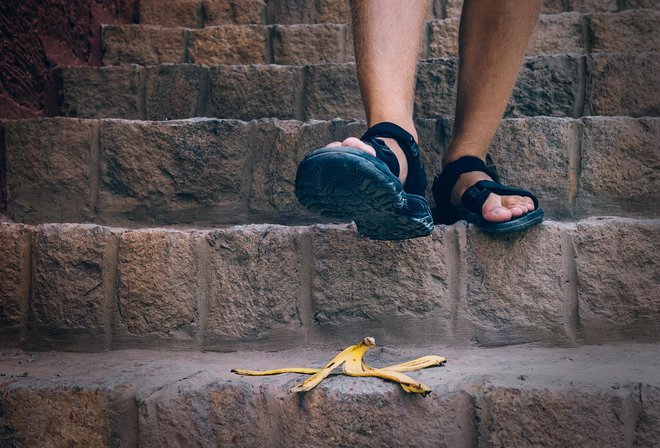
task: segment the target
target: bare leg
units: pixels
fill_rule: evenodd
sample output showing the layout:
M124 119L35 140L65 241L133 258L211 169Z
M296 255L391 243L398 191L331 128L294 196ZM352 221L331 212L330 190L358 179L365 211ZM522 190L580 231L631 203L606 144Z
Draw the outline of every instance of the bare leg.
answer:
M529 38L537 20L542 0L464 0L459 37L459 69L457 103L452 141L444 160L445 164L464 156L474 156L485 160L488 148L499 124L514 86ZM495 222L507 221L534 209L532 199L517 196L498 196L492 193L482 208L484 219ZM480 180L491 180L482 172L472 172L461 175L452 193L452 202L458 206L463 192Z
M410 133L418 141L413 119L413 101L417 62L428 5L427 1L418 0L411 2L396 0L352 0L353 28L356 57L356 68L367 119L368 127L386 121L395 123ZM400 166L400 178L403 184L407 175L407 162L404 154L394 139L383 139L396 155ZM341 143L335 142L327 146L350 146L375 155L375 150L356 138L352 137Z

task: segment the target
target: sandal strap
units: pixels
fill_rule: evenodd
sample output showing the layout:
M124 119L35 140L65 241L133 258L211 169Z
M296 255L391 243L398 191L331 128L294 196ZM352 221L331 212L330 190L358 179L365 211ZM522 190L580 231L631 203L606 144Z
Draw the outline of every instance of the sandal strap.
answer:
M377 158L383 161L394 175L398 177L400 172L400 167L395 155L391 150L380 138L392 138L396 140L405 154L408 165L408 173L406 181L403 187L405 192L422 196L425 196L427 185L426 175L419 157L419 148L412 135L396 124L389 122L382 122L370 127L360 139L373 147L376 152Z
M485 173L497 182L499 177L490 169L482 159L471 156L464 156L448 164L443 168L442 172L435 177L432 190L436 206L444 208L452 208L451 199L451 193L460 175L467 172L479 171Z
M461 205L471 211L479 215L482 213L482 206L487 199L491 192L500 195L515 195L529 197L533 200L535 209L538 209L538 201L534 194L529 191L522 189L504 185L497 182L482 180L477 183L466 190L461 199Z

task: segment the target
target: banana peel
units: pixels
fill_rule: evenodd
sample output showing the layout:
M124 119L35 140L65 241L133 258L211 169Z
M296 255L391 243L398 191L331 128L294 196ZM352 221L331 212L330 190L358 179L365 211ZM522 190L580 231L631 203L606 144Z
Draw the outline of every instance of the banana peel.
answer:
M286 373L295 373L311 375L310 377L289 391L294 392L306 392L312 389L332 373L336 369L342 366L344 375L356 377L376 377L398 383L406 392L426 395L432 391L429 387L420 382L416 381L403 373L434 366L440 366L446 364L446 358L434 355L426 356L399 364L381 368L374 368L368 365L363 359L364 353L375 346L375 338L367 337L362 342L348 347L342 351L321 369L292 367L263 371L259 371L239 369L232 369L231 372L241 375L252 376L262 376Z

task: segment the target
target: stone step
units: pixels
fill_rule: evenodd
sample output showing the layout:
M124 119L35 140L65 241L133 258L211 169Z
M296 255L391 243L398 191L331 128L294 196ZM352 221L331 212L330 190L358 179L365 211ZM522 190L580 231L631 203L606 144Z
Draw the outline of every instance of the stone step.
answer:
M298 66L258 65L213 65L167 64L154 66L64 67L58 70L60 115L85 118L170 119L206 116L221 118L249 119L271 117L302 120L344 118L363 118L364 114L353 63ZM511 117L547 115L577 118L584 115L658 116L660 110L660 97L657 93L656 73L660 72L660 53L614 54L603 53L591 55L557 55L526 58L505 115ZM416 85L415 114L417 118L435 118L452 114L454 109L457 60L451 58L420 61Z
M235 367L262 369L287 365L320 366L341 348L307 351L186 354L148 351L126 351L98 354L4 352L0 357L0 412L0 440L7 446L40 446L205 447L228 446L255 447L437 447L518 446L551 447L652 447L660 445L660 393L658 345L635 344L554 349L523 347L466 350L437 347L403 350L375 347L365 358L378 367L431 353L446 355L447 365L409 374L434 390L428 397L407 395L399 386L374 378L329 377L312 391L295 395L287 390L302 381L301 375L289 374L271 377L240 377L228 372Z
M548 346L625 341L660 342L660 306L657 299L659 262L660 220L636 220L621 218L595 218L571 223L548 221L520 235L494 239L464 224L437 227L432 237L398 242L378 242L359 237L353 226L319 225L304 227L253 225L211 230L127 229L78 224L0 224L0 319L3 345L43 350L92 351L131 348L228 351L250 349L269 350L315 345L347 345L370 334L385 343L399 346L448 345L498 346L533 342Z
M337 120L302 122L269 119L249 122L233 120L201 119L161 122L51 118L8 122L5 126L6 178L8 195L7 212L13 221L34 224L48 222L85 222L132 227L184 224L199 226L257 223L302 224L323 221L301 208L294 194L294 180L298 163L307 153L332 141L360 135L367 129L364 123ZM613 215L635 217L658 217L658 208L650 205L660 203L657 169L659 162L660 118L590 117L579 119L538 117L504 120L491 146L490 160L503 181L532 190L537 194L549 218L574 219L597 215ZM430 185L441 164L451 133L451 120L417 120L424 164Z
M310 24L331 23L344 24L350 22L350 9L349 0L240 0L170 0L165 3L161 0L140 0L139 23L166 26L179 26L193 28L230 24ZM660 2L652 0L545 0L542 9L542 13L551 14L566 12L616 12L628 9L649 8L660 8ZM460 17L462 0L431 0L429 4L428 17L439 19Z
M354 62L354 54L350 26L343 24L320 24L316 25L230 25L210 27L198 30L183 28L163 28L158 26L138 25L104 26L103 31L104 65L132 64L153 65L168 63L227 64L269 64L294 65ZM587 15L576 13L542 15L527 52L528 56L547 54L622 52L630 53L660 51L660 10L637 9L618 13L600 13ZM427 21L421 59L457 57L459 18Z

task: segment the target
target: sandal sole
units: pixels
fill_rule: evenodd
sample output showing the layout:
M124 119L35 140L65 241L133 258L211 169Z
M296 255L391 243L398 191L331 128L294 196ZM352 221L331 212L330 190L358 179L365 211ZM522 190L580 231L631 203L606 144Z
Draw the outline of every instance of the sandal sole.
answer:
M501 235L521 232L529 228L542 222L544 218L544 213L543 209L537 209L510 221L499 223L495 223L484 220L483 217L461 207L460 212L464 219L473 224L486 233L497 235Z

